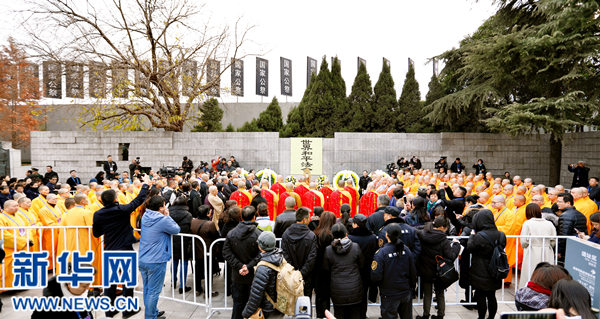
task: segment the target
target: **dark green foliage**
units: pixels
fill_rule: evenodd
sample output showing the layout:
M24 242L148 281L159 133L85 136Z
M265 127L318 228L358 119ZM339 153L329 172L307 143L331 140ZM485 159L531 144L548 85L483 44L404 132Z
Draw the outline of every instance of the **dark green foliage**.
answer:
M307 102L309 94L313 84L316 80L316 75L313 75L305 91L302 99L298 105L292 108L288 114L286 124L280 132L280 137L296 137L305 136L304 119L304 109Z
M423 105L420 100L421 96L420 97L419 85L415 78L414 64L410 64L406 76L401 95L398 102L398 111L396 112L398 121L397 126L398 130L402 132L423 132L430 125L423 119L426 114L423 108Z
M394 82L390 71L390 67L385 63L384 63L378 80L374 88L373 102L374 108L374 114L371 125L371 131L376 132L395 132L396 121L395 112L397 108L396 92L394 88Z
M351 117L350 125L347 126L348 131L355 132L370 132L373 126L372 122L375 115L375 110L373 106L373 96L371 80L364 64L361 64L356 75L349 98L348 96L349 108L348 106L349 112L347 112Z
M253 120L245 122L241 127L236 130L239 132L257 132L264 131L258 126L257 122L257 118L253 119Z
M263 131L274 132L272 131L278 132L282 129L283 125L282 112L277 100L275 96L272 101L269 105L265 111L261 112L257 120L257 127Z
M352 119L352 115L349 111L349 105L346 93L346 87L345 82L341 74L341 65L339 59L335 57L332 64L331 77L333 88L332 94L333 96L333 103L332 107L334 111L334 115L330 122L331 128L327 135L333 137L333 132L347 131Z
M432 76L428 86L428 92L426 96L425 105L428 105L445 95L445 91L439 80L439 78L434 74Z
M334 108L336 104L336 99L334 96L335 87L325 58L323 58L319 72L311 86L311 89L303 111L304 127L304 131L308 136L325 137L332 137L334 131L333 127L336 120L334 117L335 113Z
M235 128L233 127L232 123L229 123L225 130L227 132L235 132Z
M190 130L193 132L217 132L222 131L222 127L221 120L222 120L224 111L218 106L218 102L216 98L211 98L198 107L201 113L201 114L196 125Z

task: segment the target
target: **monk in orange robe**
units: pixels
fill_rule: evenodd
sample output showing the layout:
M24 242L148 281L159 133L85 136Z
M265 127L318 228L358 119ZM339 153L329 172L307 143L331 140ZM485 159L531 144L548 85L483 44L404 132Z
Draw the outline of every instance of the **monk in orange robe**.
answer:
M230 200L235 200L237 204L238 207L242 208L246 206L249 206L252 200L252 195L246 189L246 183L243 181L239 181L237 187L238 185L238 190L234 192L230 195Z
M371 215L377 208L377 202L378 194L374 190L374 185L370 182L367 186L366 191L360 199L359 202L359 207L358 212L363 215L367 217Z
M294 187L294 183L289 182L285 184L286 190L286 192L282 193L279 197L278 208L278 212L282 212L286 210L285 203L285 199L290 196L292 196L295 200L295 205L294 209L298 209L297 208L302 206L302 202L300 196L296 193L293 191Z
M325 200L323 194L319 191L317 189L317 183L313 182L311 182L309 186L310 190L306 192L302 198L302 202L304 207L306 207L310 209L310 215L312 218L312 214L314 207L319 206L323 207Z
M351 215L354 216L357 212L357 206L360 198L359 193L355 187L353 187L352 180L346 180L346 184L344 188L348 193L350 193L352 200L352 208Z
M526 197L523 195L516 195L514 199L515 211L512 216L512 221L509 230L504 235L520 235L523 223L527 220L526 215ZM521 244L517 240L516 238L507 238L506 248L505 249L509 265L509 273L504 282L510 283L512 280L512 268L516 266L519 269L523 258L523 252ZM517 253L518 255L518 261L517 258Z
M326 178L325 180L322 187L318 190L323 194L325 200L324 209L326 211L330 211L328 205L330 195L335 191L331 188L331 187L328 180Z
M574 207L586 217L587 221L587 232L590 233L591 227L590 216L598 211L598 207L594 201L589 198L589 194L587 188L583 187L579 187L571 189L571 193L574 199Z
M54 194L48 194L46 198L47 202L40 210L38 213L38 218L44 226L58 226L61 220L62 213L56 205L58 200L57 196ZM57 249L59 232L58 229L44 229L42 233L42 251L48 251L49 270L53 269L56 249ZM67 210L70 208L66 205Z
M300 177L298 181L299 181L299 184L294 188L294 192L295 192L302 198L303 195L309 190L306 184L305 183L305 179L304 177Z
M286 188L283 184L283 176L279 175L277 177L277 182L273 184L272 184L270 189L276 193L279 197L282 193L286 192Z
M348 204L351 206L353 205L352 201L352 197L350 193L344 189L344 181L340 179L338 182L338 188L330 195L328 203L328 209L333 213L339 218L341 215L340 209L342 204Z
M32 212L37 215L38 215L39 210L47 204L46 197L49 193L49 189L47 186L41 185L43 186L39 186L38 190L40 194L40 195L32 200L32 204L30 210Z
M278 205L279 197L276 192L269 189L269 181L264 178L261 182L261 196L265 198L267 202L268 211L270 220L274 221L277 215L278 209L277 211Z
M26 226L37 227L41 228L42 224L39 220L36 214L30 211L31 204L31 200L27 197L23 197L18 200L19 209L16 215L19 216L26 224ZM29 251L37 252L40 251L40 237L41 229L29 229L29 239L33 242L33 246L30 247Z
M26 229L17 228L19 229L7 229L3 230L4 248L5 256L3 262L4 287L13 287L14 274L13 271L13 253L20 251L26 251L30 245L33 245L31 238L28 243ZM22 227L29 226L20 217L16 215L19 206L17 202L13 200L7 200L4 204L4 211L0 215L0 227ZM1 280L0 285L2 285Z

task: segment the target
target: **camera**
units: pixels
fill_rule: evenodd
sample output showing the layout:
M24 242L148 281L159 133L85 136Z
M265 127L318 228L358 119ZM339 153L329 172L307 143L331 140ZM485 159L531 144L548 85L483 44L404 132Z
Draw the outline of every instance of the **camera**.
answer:
M312 318L312 310L310 298L306 296L298 297L298 298L296 302L294 318L297 319L308 319Z

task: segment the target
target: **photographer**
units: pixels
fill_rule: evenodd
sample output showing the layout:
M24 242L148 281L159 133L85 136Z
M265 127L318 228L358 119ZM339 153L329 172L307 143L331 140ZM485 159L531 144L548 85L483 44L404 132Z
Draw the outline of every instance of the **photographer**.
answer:
M191 173L193 169L194 166L192 161L186 156L185 157L184 155L182 164L181 166L184 172L189 173Z
M141 172L140 157L137 157L133 160L132 160L130 165L129 166L130 176L140 175L139 173ZM136 175L136 171L137 169L138 173Z

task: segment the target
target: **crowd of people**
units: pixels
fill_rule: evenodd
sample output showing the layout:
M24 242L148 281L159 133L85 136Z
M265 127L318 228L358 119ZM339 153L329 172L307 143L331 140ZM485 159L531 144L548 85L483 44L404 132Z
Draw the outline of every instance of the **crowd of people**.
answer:
M22 250L48 250L52 258L64 250L85 250L90 247L99 252L101 235L105 250L132 250L138 241L146 318L155 318L164 315L156 307L165 277L167 262L172 259L174 269L171 281L182 295L192 290L186 285L191 257L207 254L200 242L176 236L181 233L197 235L209 246L219 238L226 238L211 257L214 273L219 272L219 262L227 261L227 286L233 300L232 319L249 318L259 310L268 318L281 315L273 300L277 300L277 268L286 262L302 274L304 295L314 298L317 318L324 318L332 303L336 318L366 318L367 303L381 298L381 318L412 318L412 300L417 297L417 281L423 296L423 311L417 318L444 318L446 284L438 271L441 263L453 263L460 255L459 284L465 291L464 303L473 302L479 318L493 318L497 311L496 290L516 285L516 306L523 310L535 310L553 307L586 319L591 317L588 291L571 278L564 268L565 240L555 242L556 236L576 236L595 243L600 243L599 178L589 178L567 191L560 184L550 188L519 176L493 177L480 159L469 174L457 158L449 172L443 157L434 171L422 168L419 159L412 158L413 164L394 168L390 174L364 171L359 181L339 179L334 186L324 177L301 176L296 180L277 176L275 181L257 178L252 170L244 171L234 157L203 163L196 169L188 158L184 158L181 174L142 173L136 165L118 175L117 166L109 155L103 172L85 185L73 170L65 183L59 184L57 175L49 165L44 177L34 170L25 179L3 178L0 193L3 210L0 216L0 226L40 226L40 231L33 230L23 233L5 230L4 285L9 288L12 283L12 254ZM507 253L508 272L502 278L488 269L497 248ZM203 294L204 263L192 263L197 295ZM92 232L48 229L43 227L56 226L92 226ZM94 293L116 298L116 285ZM92 264L98 270L94 282L99 284L101 264L98 257ZM437 313L433 315L431 307L434 293ZM123 296L133 296L133 289L124 289ZM519 240L509 235L536 236ZM122 313L128 318L136 312ZM460 240L448 236L462 236Z

